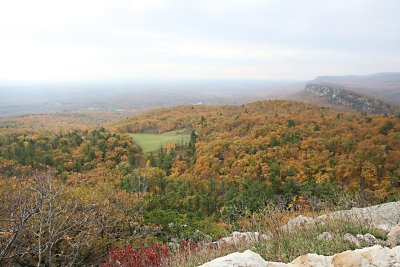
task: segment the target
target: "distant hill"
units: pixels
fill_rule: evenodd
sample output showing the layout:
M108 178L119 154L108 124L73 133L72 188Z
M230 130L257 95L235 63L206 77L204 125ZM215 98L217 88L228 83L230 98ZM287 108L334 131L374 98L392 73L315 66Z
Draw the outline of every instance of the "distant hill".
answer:
M339 85L318 83L310 83L305 86L305 89L298 94L298 97L305 102L334 108L349 111L354 111L375 114L396 114L400 112L400 108L399 106L370 96L357 93L349 90Z
M292 98L317 105L348 111L352 111L363 112L373 114L398 114L400 111L400 73L380 73L371 75L359 76L354 75L340 76L322 76L318 77L314 80L307 83L303 90L293 96Z
M400 72L392 72L390 73L379 73L367 75L356 75L334 76L320 76L315 79L312 83L327 83L339 85L343 86L347 88L356 93L367 94L378 98L388 102L392 102L400 104Z

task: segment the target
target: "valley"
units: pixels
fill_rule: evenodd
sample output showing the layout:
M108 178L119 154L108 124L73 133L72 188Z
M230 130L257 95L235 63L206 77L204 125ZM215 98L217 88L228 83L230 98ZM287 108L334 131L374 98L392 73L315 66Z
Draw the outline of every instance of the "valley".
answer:
M236 0L232 1L130 0L19 0L0 3L0 267L321 267L400 267L400 0L365 1L290 1Z
M165 266L192 265L181 258L191 251L204 250L203 244L228 236L233 231L256 231L270 235L272 225L277 227L300 214L316 215L356 206L361 207L399 199L400 122L398 116L358 113L287 100L264 100L238 105L187 105L143 111L131 117L104 117L57 114L27 115L3 118L0 141L1 199L4 204L1 209L2 217L14 218L10 221L1 221L1 245L16 239L20 242L11 248L1 247L7 254L6 262L18 261L30 265L43 260L63 265L74 257L82 265L91 264L107 266L125 255L147 259L146 253L157 253L153 264ZM38 256L37 248L52 241L57 245L51 248L52 253L62 253L62 257ZM52 233L39 228L44 227L59 227L59 232ZM204 257L195 260L197 266L211 259ZM339 253L343 247L333 246L329 253ZM299 249L289 259L300 256L305 250ZM16 223L25 216L30 216L23 224ZM233 246L227 252L245 247ZM50 216L51 221L44 220L45 216ZM265 251L260 242L259 251ZM39 204L40 212L34 209ZM31 244L23 243L29 239Z

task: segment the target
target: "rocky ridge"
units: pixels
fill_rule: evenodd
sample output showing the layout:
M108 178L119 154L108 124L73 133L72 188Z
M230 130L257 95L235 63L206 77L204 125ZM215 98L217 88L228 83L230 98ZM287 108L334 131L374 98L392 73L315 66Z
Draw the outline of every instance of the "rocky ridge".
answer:
M280 228L284 231L291 231L295 230L299 227L315 224L323 223L327 220L353 220L365 223L388 232L388 240L385 242L368 233L364 235L359 234L355 236L349 233L344 236L344 240L354 244L357 247L366 247L358 249L342 252L331 256L327 256L314 254L307 254L299 257L289 263L271 262L267 262L258 254L249 250L242 253L236 252L213 260L200 266L203 267L276 267L291 266L289 267L312 266L332 267L341 266L400 266L400 246L396 246L400 243L400 202L391 202L383 204L364 208L355 208L348 210L339 211L313 218L304 216L299 216L291 220L285 225ZM250 233L237 233L225 241L239 241L252 236L260 237L262 235ZM324 232L317 238L321 240L329 240L333 236L328 232ZM266 236L263 236L264 240L268 240Z
M356 110L354 111L374 114L397 114L400 110L400 109L397 105L389 103L380 99L367 95L356 93L340 85L323 83L308 83L305 88L301 93L301 98L304 100L308 100L312 102L319 102L319 104L325 104L329 106L341 108L345 110Z

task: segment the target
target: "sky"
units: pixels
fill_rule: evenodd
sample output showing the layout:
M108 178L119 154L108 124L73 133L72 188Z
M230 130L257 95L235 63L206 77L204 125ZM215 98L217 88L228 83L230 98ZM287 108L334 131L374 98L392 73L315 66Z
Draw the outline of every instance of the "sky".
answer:
M0 81L87 81L153 79L228 79L309 80L319 75L365 74L400 70L400 0L191 0L0 0Z

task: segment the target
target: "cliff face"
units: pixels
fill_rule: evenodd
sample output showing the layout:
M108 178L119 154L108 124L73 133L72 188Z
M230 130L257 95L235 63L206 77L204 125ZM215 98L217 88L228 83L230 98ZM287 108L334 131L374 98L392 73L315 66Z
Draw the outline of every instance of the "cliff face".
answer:
M303 98L307 98L312 99L311 102L316 102L320 101L322 105L325 103L331 106L335 106L347 110L354 110L359 112L363 112L373 114L395 114L399 113L400 109L397 105L390 104L382 100L372 97L356 93L346 89L346 88L338 85L332 84L308 83L302 93Z
M351 90L353 92L360 94L368 95L376 98L381 99L389 103L395 103L400 104L400 72L395 73L379 73L368 75L356 75L334 76L320 76L315 79L312 83L323 84L321 83L339 85Z

